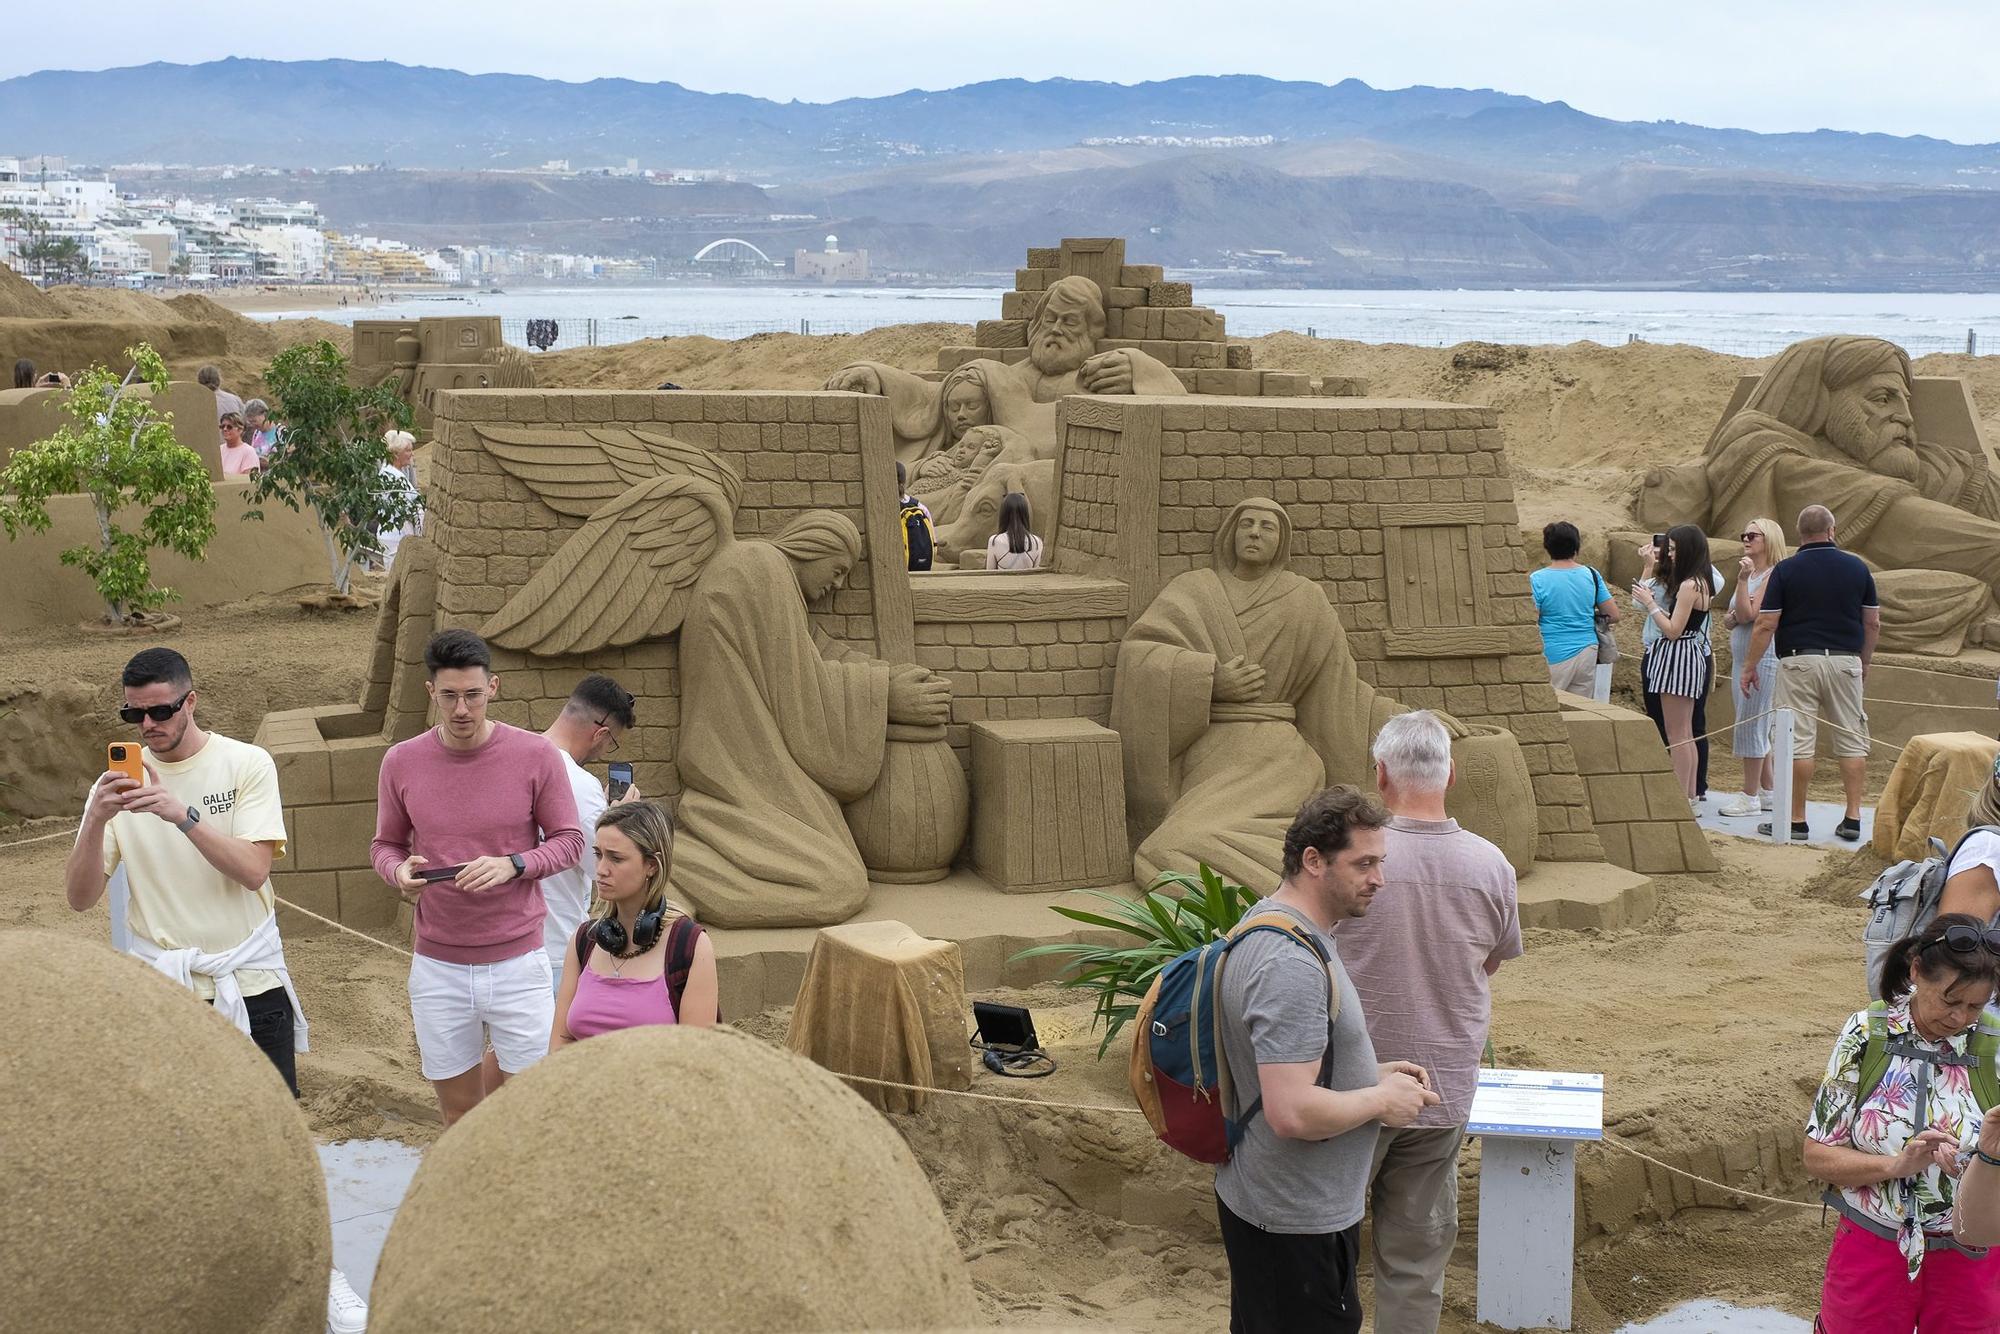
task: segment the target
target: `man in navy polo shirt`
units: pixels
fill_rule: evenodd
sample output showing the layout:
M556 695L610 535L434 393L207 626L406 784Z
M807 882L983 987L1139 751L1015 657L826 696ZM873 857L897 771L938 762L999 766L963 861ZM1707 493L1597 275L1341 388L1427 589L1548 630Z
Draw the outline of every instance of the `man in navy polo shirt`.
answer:
M1858 842L1861 792L1869 743L1862 687L1880 632L1880 607L1875 584L1866 563L1834 545L1834 516L1825 506L1811 505L1802 510L1796 523L1801 546L1772 570L1741 677L1745 693L1756 688L1758 663L1775 634L1779 673L1776 707L1794 709L1796 718L1790 838L1807 839L1806 796L1813 769L1820 721L1828 724L1827 748L1839 761L1846 804L1845 816L1834 831L1842 841ZM1769 836L1773 825L1765 823L1758 832Z

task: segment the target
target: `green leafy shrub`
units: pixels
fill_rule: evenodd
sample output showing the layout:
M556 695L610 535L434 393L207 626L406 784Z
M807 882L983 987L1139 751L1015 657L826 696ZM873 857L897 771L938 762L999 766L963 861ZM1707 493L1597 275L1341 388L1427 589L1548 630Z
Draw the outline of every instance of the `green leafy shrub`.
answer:
M1106 1027L1098 1054L1100 1059L1125 1024L1133 1019L1159 971L1173 959L1191 949L1227 935L1260 898L1244 886L1225 880L1203 862L1197 875L1168 871L1155 878L1147 893L1135 900L1102 891L1085 891L1106 906L1101 913L1057 905L1050 910L1081 924L1116 932L1137 942L1102 944L1067 942L1032 947L1013 958L1058 957L1067 959L1057 985L1096 992L1093 1027Z

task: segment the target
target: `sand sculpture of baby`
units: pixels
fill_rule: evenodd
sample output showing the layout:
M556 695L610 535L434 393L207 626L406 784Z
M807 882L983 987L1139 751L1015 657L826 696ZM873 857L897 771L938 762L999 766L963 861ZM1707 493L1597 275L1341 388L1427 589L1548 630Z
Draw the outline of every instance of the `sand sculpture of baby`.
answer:
M990 465L1005 454L1015 454L1027 459L1032 449L1021 435L996 425L974 425L945 451L927 457L916 466L909 483L910 494L927 505L936 523L949 523L957 518L965 498Z

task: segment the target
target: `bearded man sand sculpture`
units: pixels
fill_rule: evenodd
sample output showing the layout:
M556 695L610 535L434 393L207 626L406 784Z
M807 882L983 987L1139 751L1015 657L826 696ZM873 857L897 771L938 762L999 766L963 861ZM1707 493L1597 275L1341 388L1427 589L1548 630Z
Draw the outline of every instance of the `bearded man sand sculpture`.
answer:
M481 630L492 643L545 655L581 653L680 631L681 735L676 761L682 782L671 881L707 924L726 927L832 924L851 917L865 902L869 875L840 807L867 794L883 769L890 723L937 727L949 716L949 684L923 666L882 662L831 640L812 627L807 606L841 587L862 554L862 536L846 516L818 509L799 515L771 540L736 540L731 526L741 484L725 464L693 446L637 432L594 432L603 462L588 462L589 448L550 432L488 429L488 446L510 472L569 505L595 502L559 491L641 477L601 506ZM600 472L616 481L588 483Z
M1640 517L1657 528L1667 521L1695 523L1711 534L1733 535L1754 518L1769 516L1787 523L1808 504L1823 504L1836 515L1841 544L1876 567L1885 647L1953 652L2000 585L2000 485L1982 452L1918 440L1911 405L1913 385L1907 353L1892 343L1868 337L1834 336L1806 340L1789 347L1765 373L1741 409L1718 429L1698 464L1655 470L1646 478Z
M1281 870L1284 835L1304 798L1333 781L1371 786L1370 740L1385 719L1405 709L1361 679L1337 616L1320 586L1288 570L1292 524L1281 504L1253 497L1232 507L1217 532L1212 568L1189 571L1171 580L1127 632L1118 653L1111 722L1122 739L1130 818L1151 831L1134 854L1135 878L1146 885L1162 870L1192 871L1203 861L1230 880L1255 887L1273 884Z

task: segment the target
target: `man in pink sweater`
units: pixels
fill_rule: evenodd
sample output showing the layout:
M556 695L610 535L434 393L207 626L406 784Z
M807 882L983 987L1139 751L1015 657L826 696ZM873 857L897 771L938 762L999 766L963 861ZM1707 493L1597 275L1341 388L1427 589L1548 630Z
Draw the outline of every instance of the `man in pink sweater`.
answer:
M435 1087L446 1128L470 1110L483 1097L481 1058L489 1034L503 1082L546 1053L553 1016L550 964L541 947L546 909L539 880L578 863L585 845L564 763L545 737L488 719L485 711L500 687L486 643L468 629L434 634L426 649L429 694L444 722L391 748L381 765L372 861L379 875L415 906L415 953L408 986L424 1075Z

